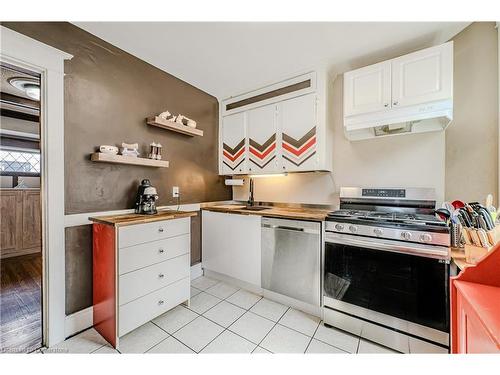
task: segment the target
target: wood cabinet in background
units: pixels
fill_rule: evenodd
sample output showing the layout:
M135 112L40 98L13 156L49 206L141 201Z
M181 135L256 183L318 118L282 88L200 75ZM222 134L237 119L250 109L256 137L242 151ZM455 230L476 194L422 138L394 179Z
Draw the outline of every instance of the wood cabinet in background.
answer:
M0 192L1 230L0 247L0 258L5 258L41 252L41 210L40 191L37 189L2 189Z

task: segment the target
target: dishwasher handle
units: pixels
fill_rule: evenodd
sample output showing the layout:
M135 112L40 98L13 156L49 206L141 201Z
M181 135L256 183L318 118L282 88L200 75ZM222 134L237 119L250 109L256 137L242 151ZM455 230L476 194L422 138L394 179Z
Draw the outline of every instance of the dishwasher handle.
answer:
M261 227L266 228L277 230L282 230L299 232L306 233L319 234L319 231L301 227L295 227L279 225L267 224L261 224Z

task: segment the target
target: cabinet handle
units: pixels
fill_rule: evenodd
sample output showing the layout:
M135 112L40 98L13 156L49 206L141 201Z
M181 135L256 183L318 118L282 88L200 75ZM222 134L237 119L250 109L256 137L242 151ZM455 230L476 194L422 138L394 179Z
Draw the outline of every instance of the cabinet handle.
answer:
M396 105L394 106L398 105L398 101L396 101L392 103L394 104L392 105Z
M253 170L251 169L253 168L249 167L249 171Z
M286 167L284 166L282 166L283 171Z
M161 248L157 251L161 254L165 253L164 252L164 249L162 248Z
M388 107L390 105L387 103L383 105L385 106L383 107Z
M165 301L161 300L159 301L158 302L159 307L160 306L164 304L164 302Z
M160 227L158 230L159 233L163 233L164 231L164 229Z
M157 276L161 279L164 278L164 274L161 273Z

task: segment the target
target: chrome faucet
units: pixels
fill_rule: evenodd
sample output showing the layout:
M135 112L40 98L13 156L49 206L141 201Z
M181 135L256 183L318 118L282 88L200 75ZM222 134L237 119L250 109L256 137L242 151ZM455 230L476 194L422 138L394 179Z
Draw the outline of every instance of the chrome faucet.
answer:
M248 207L249 206L253 206L254 204L254 182L252 178L250 176L249 181L249 198L247 202Z

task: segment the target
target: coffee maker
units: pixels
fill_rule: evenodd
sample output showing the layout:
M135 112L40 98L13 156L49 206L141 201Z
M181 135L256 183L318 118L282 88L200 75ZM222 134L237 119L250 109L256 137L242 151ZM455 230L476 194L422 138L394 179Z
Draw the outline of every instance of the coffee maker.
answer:
M156 205L155 201L159 199L156 188L152 186L148 179L143 179L140 186L139 185L138 192L136 198L135 209L135 213L138 214L152 215L157 213Z

